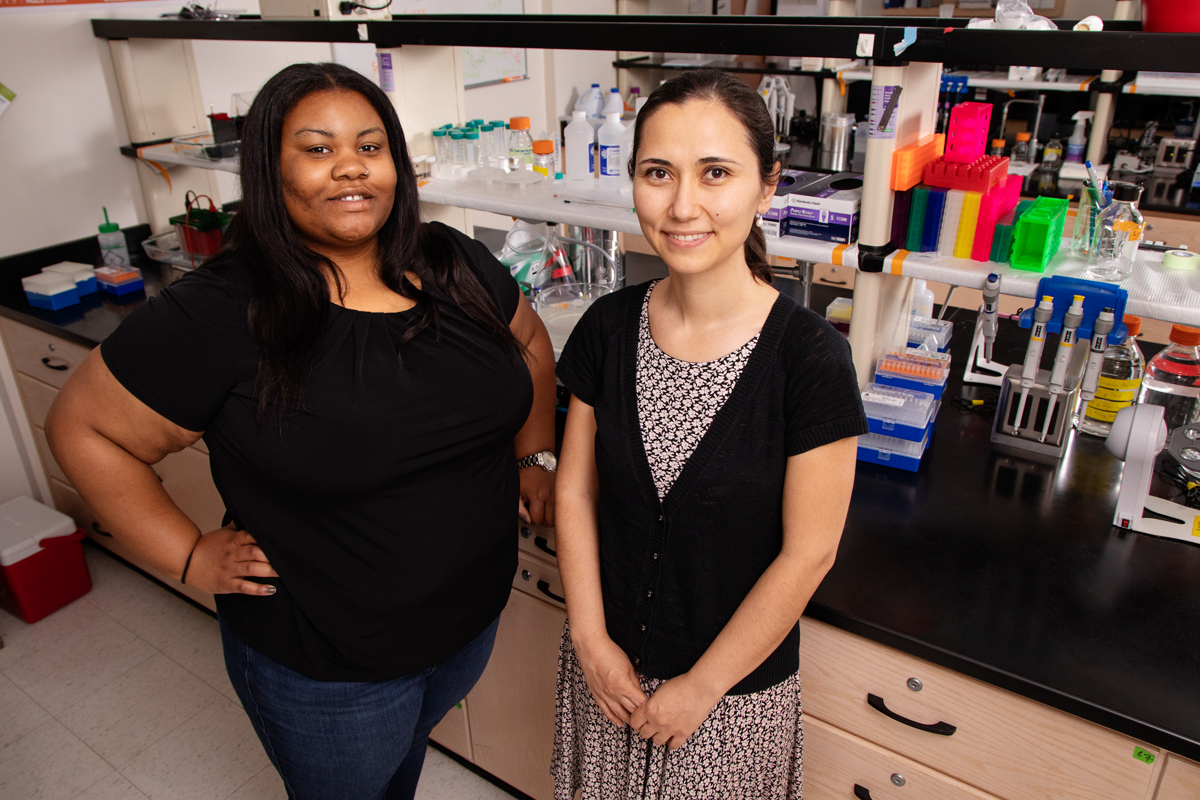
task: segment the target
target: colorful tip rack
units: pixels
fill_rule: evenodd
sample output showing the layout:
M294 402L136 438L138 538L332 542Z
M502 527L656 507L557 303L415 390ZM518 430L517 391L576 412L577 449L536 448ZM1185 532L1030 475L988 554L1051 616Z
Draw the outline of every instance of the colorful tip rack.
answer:
M1014 269L1043 272L1060 247L1064 230L1067 209L1069 201L1064 198L1039 197L1017 222L1014 228L1014 237L1011 264Z
M921 182L926 166L943 155L946 139L945 134L935 134L921 138L918 142L896 150L893 156L891 178L891 190L896 191L905 191L911 189Z
M993 106L989 103L965 102L957 105L951 110L945 149L945 158L946 162L969 164L975 162L986 154L989 128Z
M924 172L923 182L928 185L983 193L989 191L1008 174L1009 158L999 156L984 156L968 163L935 160L927 165Z

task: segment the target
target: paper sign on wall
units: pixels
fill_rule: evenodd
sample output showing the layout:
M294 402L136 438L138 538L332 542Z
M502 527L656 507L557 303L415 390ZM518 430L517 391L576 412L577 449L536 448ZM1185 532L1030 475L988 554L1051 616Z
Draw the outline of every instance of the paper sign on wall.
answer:
M15 93L2 84L0 84L0 115L2 115L15 98Z

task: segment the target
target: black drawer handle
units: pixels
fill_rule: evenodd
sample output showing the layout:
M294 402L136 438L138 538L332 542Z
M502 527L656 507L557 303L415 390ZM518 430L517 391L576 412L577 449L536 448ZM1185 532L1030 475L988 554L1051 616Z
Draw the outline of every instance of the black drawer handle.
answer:
M548 541L545 537L539 536L534 539L535 545L544 552L552 556L556 557L556 551L548 546Z
M854 787L854 795L861 800L872 800L869 790L861 785L855 784Z
M99 535L107 537L112 538L112 534L104 530L100 527L99 523L94 521L91 525L92 530Z
M548 582L544 580L540 580L536 583L538 590L548 597L558 602L565 604L565 598L555 594L550 591L550 586Z
M45 366L53 370L60 371L65 371L69 369L71 365L63 363L53 364L52 365L50 357L42 357L41 362Z
M956 727L944 722L929 724L920 723L899 715L887 708L884 699L874 694L868 694L868 704L873 708L886 716L911 727L927 732L939 735L950 736L956 732Z

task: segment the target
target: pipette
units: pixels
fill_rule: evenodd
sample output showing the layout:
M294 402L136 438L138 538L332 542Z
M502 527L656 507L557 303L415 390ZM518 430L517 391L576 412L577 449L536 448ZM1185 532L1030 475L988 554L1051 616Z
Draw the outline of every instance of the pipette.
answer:
M1084 402L1088 402L1095 398L1107 343L1107 338L1114 326L1114 312L1112 308L1104 307L1094 323L1088 360L1085 369L1081 384L1081 398Z
M990 362L997 329L997 323L998 301L1000 293L1000 279L997 274L992 273L987 276L987 280L983 291L983 323L982 327L984 356L985 360Z
M1021 426L1029 389L1035 385L1041 360L1046 331L1046 325L1053 316L1053 298L1048 295L1043 297L1034 311L1030 337L1020 379L1021 391L1012 435L1018 435L1018 430Z
M1044 442L1051 426L1058 395L1063 393L1078 328L1083 319L1083 295L1075 295L1071 305L1063 319L1059 342L1051 372L1049 391L1049 401L1041 434L1040 441Z

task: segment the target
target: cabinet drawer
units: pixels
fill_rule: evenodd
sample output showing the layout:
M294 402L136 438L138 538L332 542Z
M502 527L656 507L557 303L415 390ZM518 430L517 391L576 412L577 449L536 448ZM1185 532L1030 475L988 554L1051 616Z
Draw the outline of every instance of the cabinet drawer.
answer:
M805 800L842 800L857 796L874 800L996 800L992 796L813 718L806 711L803 721L804 744L803 755Z
M15 369L59 389L89 353L89 349L3 317L0 322L6 346Z
M560 576L557 567L530 556L523 552L518 552L518 568L513 581L514 588L565 609L565 604Z
M91 540L160 581L175 591L186 596L203 606L215 612L216 608L214 596L190 586L180 584L159 572L141 560L125 545L117 539L107 534L96 520L94 514L78 493L71 487L51 477L49 482L54 505L60 511L72 517Z
M522 551L556 562L556 554L555 531L553 527L542 526L531 524L519 523L518 527L519 537L518 541L519 547Z
M1172 754L1168 757L1158 789L1155 800L1197 800L1200 796L1200 764L1188 760Z
M1126 800L1145 796L1154 768L1133 756L1139 746L1156 755L1158 750L1102 727L825 624L803 618L800 660L805 712L839 728L1007 800ZM896 715L928 725L944 721L957 729L949 736L916 729L885 715L868 703L868 695L876 695Z
M29 422L33 426L44 428L46 416L59 390L48 384L19 372L15 376L19 391Z
M70 483L53 456L51 452L45 432L41 427L33 427L32 432L43 466L48 476L56 478L64 483Z

